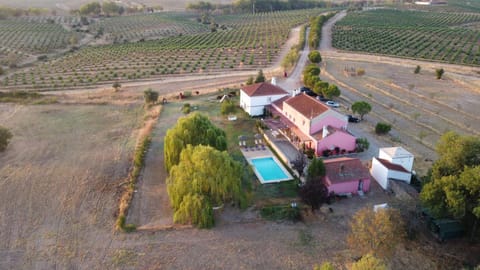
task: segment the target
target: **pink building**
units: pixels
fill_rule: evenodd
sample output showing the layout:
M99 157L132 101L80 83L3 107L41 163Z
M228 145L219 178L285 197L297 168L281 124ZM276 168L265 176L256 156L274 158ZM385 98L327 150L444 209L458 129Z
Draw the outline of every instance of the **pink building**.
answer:
M370 175L368 169L363 165L359 159L342 157L340 158L324 160L326 172L324 179L325 184L330 192L337 194L357 194L363 192L368 192L370 189Z
M271 113L280 117L282 122L286 125L285 131L292 141L300 145L303 144L307 147L315 150L316 155L322 155L323 150L337 151L338 153L354 151L356 147L356 138L347 131L348 119L346 116L335 111L316 99L305 94L300 94L293 97L287 96L277 100L270 107Z

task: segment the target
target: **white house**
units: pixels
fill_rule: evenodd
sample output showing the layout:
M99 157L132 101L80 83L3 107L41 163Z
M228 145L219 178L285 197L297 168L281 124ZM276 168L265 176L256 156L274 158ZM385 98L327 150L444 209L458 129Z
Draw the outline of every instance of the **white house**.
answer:
M279 87L265 82L245 86L240 89L240 106L251 116L258 116L264 114L264 108L269 105L273 102L282 98L290 94L288 92Z
M390 147L388 148L381 148L379 151L379 158L373 157L372 161L371 174L378 183L385 189L389 189L389 180L394 180L403 181L407 183L410 183L412 172L414 156L410 153L401 147Z

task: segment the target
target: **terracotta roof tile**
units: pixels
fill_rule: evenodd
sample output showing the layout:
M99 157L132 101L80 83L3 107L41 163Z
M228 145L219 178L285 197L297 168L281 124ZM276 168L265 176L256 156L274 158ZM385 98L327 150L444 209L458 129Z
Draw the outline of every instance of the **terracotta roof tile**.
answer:
M382 165L388 169L403 172L410 173L410 172L406 170L403 166L396 164L392 163L386 159L376 158Z
M284 101L307 118L311 119L316 117L329 110L329 107L314 98L303 93Z
M272 104L278 108L279 110L283 110L283 105L284 101L289 100L287 99L291 98L290 96L286 96L273 102Z
M258 83L251 85L244 86L242 89L248 96L264 96L275 95L288 94L288 92L277 86L270 84L271 83L261 82L263 83Z
M339 183L343 182L356 181L360 179L371 178L367 168L363 165L359 159L355 158L351 158L343 157L344 158L329 159L324 161L326 171L326 175L329 179L331 183Z

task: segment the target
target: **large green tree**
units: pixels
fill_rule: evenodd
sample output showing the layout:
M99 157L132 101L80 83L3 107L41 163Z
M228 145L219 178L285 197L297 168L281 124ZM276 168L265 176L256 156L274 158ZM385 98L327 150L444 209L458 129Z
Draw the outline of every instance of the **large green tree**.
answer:
M214 223L212 206L219 205L227 201L231 201L240 202L242 194L241 185L242 169L240 163L232 159L226 151L219 151L210 146L199 145L197 146L188 145L182 152L180 156L179 163L171 168L170 176L167 180L167 189L171 204L175 211L174 216L175 222L196 224L200 227L211 227Z
M471 232L473 238L477 230L480 217L480 138L469 136L462 136L454 132L447 132L442 136L437 144L436 149L439 157L432 167L432 175L430 181L424 185L420 195L421 201L431 212L435 217L452 217L464 220Z
M363 121L363 119L364 115L368 114L372 109L371 105L367 102L363 101L357 101L352 104L351 108L353 112L358 114Z
M193 113L185 117L180 118L176 125L167 131L164 142L164 152L165 166L168 172L170 172L171 167L179 163L178 162L182 151L187 145L209 145L221 151L225 150L227 146L225 132L212 124L208 117L199 113Z
M341 92L337 86L333 84L330 84L327 88L323 89L322 93L324 97L330 99L334 97L339 97L341 93Z
M436 151L439 157L432 167L432 179L439 179L444 176L453 175L459 175L463 170L465 166L473 166L480 165L480 138L471 136L462 136L452 131L450 131L442 135L436 146Z

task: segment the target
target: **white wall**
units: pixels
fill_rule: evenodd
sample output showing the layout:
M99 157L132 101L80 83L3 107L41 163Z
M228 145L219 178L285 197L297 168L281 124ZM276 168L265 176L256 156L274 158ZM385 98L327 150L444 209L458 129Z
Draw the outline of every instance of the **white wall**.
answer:
M388 183L389 179L393 179L403 181L409 184L411 179L411 173L402 172L393 170L390 170L387 168L374 157L372 160L372 166L370 172L371 174L374 178L380 185L384 190L388 189Z
M373 177L379 184L382 188L386 190L388 187L388 169L386 168L374 157L372 160L372 166L370 172Z
M412 155L406 156L393 157L388 154L381 149L379 151L379 158L388 160L389 161L394 164L397 164L403 167L408 171L411 172L413 168L414 156Z
M251 97L246 94L245 92L241 91L240 92L240 105L249 115L254 116L263 115L264 111L264 106L269 105L273 102L287 95L286 93L281 95L263 96L255 96Z
M388 179L392 179L399 180L403 181L409 184L411 179L411 175L410 173L402 172L391 170L389 170L388 173Z

